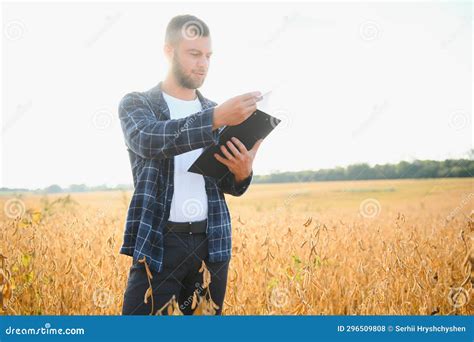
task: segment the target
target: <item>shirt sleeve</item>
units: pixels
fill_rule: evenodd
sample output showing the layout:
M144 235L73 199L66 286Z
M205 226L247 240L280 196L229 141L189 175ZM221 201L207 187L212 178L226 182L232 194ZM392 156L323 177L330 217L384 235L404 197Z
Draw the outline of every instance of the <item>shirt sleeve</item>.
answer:
M253 169L249 176L245 179L239 183L236 183L234 173L228 172L224 178L217 183L219 187L223 192L237 197L243 195L247 190L250 184L253 177Z
M181 119L158 120L143 95L134 92L125 95L120 102L119 107L119 117L126 144L128 148L141 157L149 159L163 159L178 155L186 152L218 143L218 137L217 130L212 131L214 111L214 107L209 108Z

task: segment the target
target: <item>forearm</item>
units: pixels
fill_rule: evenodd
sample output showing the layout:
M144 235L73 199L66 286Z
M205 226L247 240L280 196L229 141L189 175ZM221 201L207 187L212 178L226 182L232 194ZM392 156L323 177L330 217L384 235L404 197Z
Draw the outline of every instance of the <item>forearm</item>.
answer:
M134 152L144 158L155 159L160 159L167 158L216 143L218 143L218 136L217 131L213 130L214 122L214 108L209 108L203 111L181 119L161 120L156 119L155 115L147 105L146 101L134 92L126 95L122 100L119 107L119 114L122 128L124 133L126 145Z
M222 110L219 106L215 106L217 107L214 107L213 117L213 121L212 130L218 130L226 125L225 119L224 119L222 114Z

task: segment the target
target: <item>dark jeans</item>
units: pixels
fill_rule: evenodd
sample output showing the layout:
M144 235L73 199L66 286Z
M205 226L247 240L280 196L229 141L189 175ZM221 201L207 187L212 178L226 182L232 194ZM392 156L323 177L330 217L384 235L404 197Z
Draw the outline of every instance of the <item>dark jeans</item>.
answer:
M201 296L207 298L211 297L213 302L219 306L215 315L221 315L227 283L229 261L212 263L208 259L208 239L205 233L192 234L168 232L164 234L164 250L163 267L161 272L152 271L152 290L154 302L153 309L153 314L164 306L174 295L183 314L190 315L195 311L191 308L194 290ZM151 297L148 298L148 303L144 304L144 296L149 286L144 264L136 262L130 267L128 282L124 297L122 315L151 315L152 308ZM207 289L203 289L203 273L199 272L203 259L211 275L211 281ZM160 310L163 315L167 315L167 309Z

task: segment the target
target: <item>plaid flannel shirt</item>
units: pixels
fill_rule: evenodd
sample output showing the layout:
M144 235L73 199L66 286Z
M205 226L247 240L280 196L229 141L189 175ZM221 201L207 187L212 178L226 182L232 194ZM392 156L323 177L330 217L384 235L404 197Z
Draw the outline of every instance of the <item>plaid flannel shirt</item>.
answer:
M151 269L161 273L163 265L163 229L169 217L174 185L174 156L196 149L218 144L221 129L212 130L214 110L216 103L205 98L196 90L197 95L202 105L202 111L180 119L170 119L169 107L163 97L160 83L146 92L132 92L125 95L120 102L118 111L131 166L134 186L134 191L130 202L126 220L124 238L120 253L131 256L136 261L145 257ZM231 220L224 193L240 197L247 189L252 179L253 169L250 176L240 183L236 183L234 176L230 171L220 181L204 175L206 193L208 198L208 224L207 231L209 246L209 261L214 262L230 260L232 243L231 238Z

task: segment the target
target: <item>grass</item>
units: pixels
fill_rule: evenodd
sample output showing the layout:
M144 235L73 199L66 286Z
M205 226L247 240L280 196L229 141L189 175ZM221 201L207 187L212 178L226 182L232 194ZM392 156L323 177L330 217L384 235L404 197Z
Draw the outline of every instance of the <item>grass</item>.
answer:
M472 292L474 263L473 247L474 229L472 211L473 178L457 179L350 181L310 183L254 184L243 197L227 197L233 223L233 249L224 310L224 315L243 314L355 314L364 315L393 314L398 315L473 314ZM0 258L0 291L3 295L4 314L84 314L120 314L131 258L118 253L121 244L126 213L131 193L118 191L42 196L29 195L0 197L0 254L7 258ZM21 218L12 218L14 211L22 214Z

